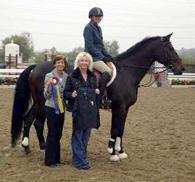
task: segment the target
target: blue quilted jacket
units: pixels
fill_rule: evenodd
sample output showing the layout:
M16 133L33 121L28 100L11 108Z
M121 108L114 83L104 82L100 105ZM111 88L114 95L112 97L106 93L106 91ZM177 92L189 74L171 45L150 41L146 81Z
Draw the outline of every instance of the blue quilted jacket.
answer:
M91 54L92 58L93 56L94 61L101 60L106 61L110 59L111 57L106 50L103 43L103 39L101 27L97 25L95 25L91 22L85 26L83 33L85 44L85 51Z

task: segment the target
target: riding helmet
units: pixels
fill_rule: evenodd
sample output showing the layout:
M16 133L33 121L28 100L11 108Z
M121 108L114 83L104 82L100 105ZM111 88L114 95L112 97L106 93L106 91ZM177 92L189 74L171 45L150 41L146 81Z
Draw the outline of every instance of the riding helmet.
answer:
M97 7L92 8L89 12L89 13L88 17L91 18L93 16L103 16L103 12L101 8Z

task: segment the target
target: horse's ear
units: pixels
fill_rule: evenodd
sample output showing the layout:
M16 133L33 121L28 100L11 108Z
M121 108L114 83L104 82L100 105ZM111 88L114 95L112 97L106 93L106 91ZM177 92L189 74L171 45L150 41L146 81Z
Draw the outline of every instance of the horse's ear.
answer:
M170 41L170 37L171 37L173 33L172 33L168 35L163 37L162 40L166 42L169 42Z

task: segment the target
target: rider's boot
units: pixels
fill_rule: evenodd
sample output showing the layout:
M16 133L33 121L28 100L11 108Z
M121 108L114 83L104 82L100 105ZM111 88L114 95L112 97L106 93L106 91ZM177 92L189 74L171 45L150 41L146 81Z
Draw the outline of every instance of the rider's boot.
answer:
M100 108L102 108L106 109L110 108L112 101L108 99L110 98L107 97L106 88L106 86L110 79L110 76L108 72L104 72L104 74L103 72L100 78L99 83L100 97L101 97L100 100Z

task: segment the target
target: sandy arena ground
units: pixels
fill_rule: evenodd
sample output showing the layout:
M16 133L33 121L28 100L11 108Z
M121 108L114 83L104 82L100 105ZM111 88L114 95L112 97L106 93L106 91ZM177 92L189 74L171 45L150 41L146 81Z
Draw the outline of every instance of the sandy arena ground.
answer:
M19 141L18 146L14 148L10 148L10 122L12 107L14 88L0 88L0 182L81 182L150 182L195 182L195 88L142 88L140 89L137 103L130 109L126 123L124 138L125 150L130 157L125 160L118 162L110 162L106 149L109 136L110 124L110 112L101 111L101 128L93 131L88 150L89 154L88 158L93 167L90 171L76 170L71 164L71 149L70 145L71 129L71 120L70 113L66 113L65 123L61 145L62 147L61 153L65 166L53 169L48 168L43 165L43 155L39 150L34 128L31 129L31 141L30 145L32 150L32 154L25 155Z

